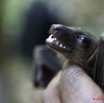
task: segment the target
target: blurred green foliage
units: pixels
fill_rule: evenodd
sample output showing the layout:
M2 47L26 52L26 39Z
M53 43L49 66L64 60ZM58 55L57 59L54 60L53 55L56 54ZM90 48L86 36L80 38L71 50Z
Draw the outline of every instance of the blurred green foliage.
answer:
M92 1L84 0L60 0L60 2L56 0L51 1L43 0L49 3L48 4L50 7L53 6L61 10L59 11L61 12L57 13L60 19L65 19L64 21L69 23L70 21L73 25L78 26L80 26L85 28L85 29L87 28L90 33L90 31L92 32L97 35L98 35L102 32L103 32L101 25L104 26L104 22L103 24L100 19L101 19L102 14L104 14L103 12L104 6L104 1L102 0L90 0ZM26 12L34 1L37 1L35 0L5 0L3 8L4 15L3 18L3 25L5 33L6 34L5 38L6 40L7 35L12 36L12 40L20 36L20 32L23 30L23 26L25 18ZM103 16L102 20L104 18Z
M3 14L3 23L4 33L5 35L4 40L7 36L8 39L8 36L11 36L13 41L15 39L19 36L22 26L23 26L24 18L23 18L26 14L26 10L28 9L30 5L33 1L34 0L5 0L4 4L2 5L4 5L3 10L4 14L3 12L4 16Z

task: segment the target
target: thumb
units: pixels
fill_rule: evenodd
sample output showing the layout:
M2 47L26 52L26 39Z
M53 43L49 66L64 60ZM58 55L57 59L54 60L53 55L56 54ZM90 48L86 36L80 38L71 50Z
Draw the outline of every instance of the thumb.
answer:
M103 92L97 84L87 75L83 69L78 66L74 65L72 66L67 67L69 68L64 69L61 76L59 86L60 84L60 91L62 91L62 97L66 102L66 100L69 101L69 100L73 101L77 99L77 103L80 103L81 100L83 103L87 103L91 102L91 98L93 101L93 98L104 98L104 96ZM69 95L69 97L67 98L65 98L65 95Z

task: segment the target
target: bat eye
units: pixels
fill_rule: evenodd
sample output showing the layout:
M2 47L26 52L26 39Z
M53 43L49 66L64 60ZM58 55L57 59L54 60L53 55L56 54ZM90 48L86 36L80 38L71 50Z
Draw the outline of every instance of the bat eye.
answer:
M77 35L77 39L78 43L81 43L79 44L85 46L89 45L90 41L87 36L83 35L79 35L78 37Z

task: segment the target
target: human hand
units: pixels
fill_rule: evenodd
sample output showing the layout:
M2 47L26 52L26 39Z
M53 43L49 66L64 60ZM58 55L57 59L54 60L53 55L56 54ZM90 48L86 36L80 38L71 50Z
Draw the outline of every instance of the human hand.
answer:
M61 75L61 72L59 73L58 74L51 82L45 91L42 99L42 103L104 103L104 94L103 92L97 84L84 72L82 68L79 67L74 65L69 67L64 70L63 71Z

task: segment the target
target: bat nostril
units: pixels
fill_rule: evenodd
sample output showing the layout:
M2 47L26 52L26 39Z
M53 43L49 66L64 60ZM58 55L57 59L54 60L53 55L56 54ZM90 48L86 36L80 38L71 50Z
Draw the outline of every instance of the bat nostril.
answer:
M57 28L55 27L53 27L52 30L53 32L57 32Z
M58 32L61 28L63 26L59 24L53 24L51 27L51 31L54 33Z

